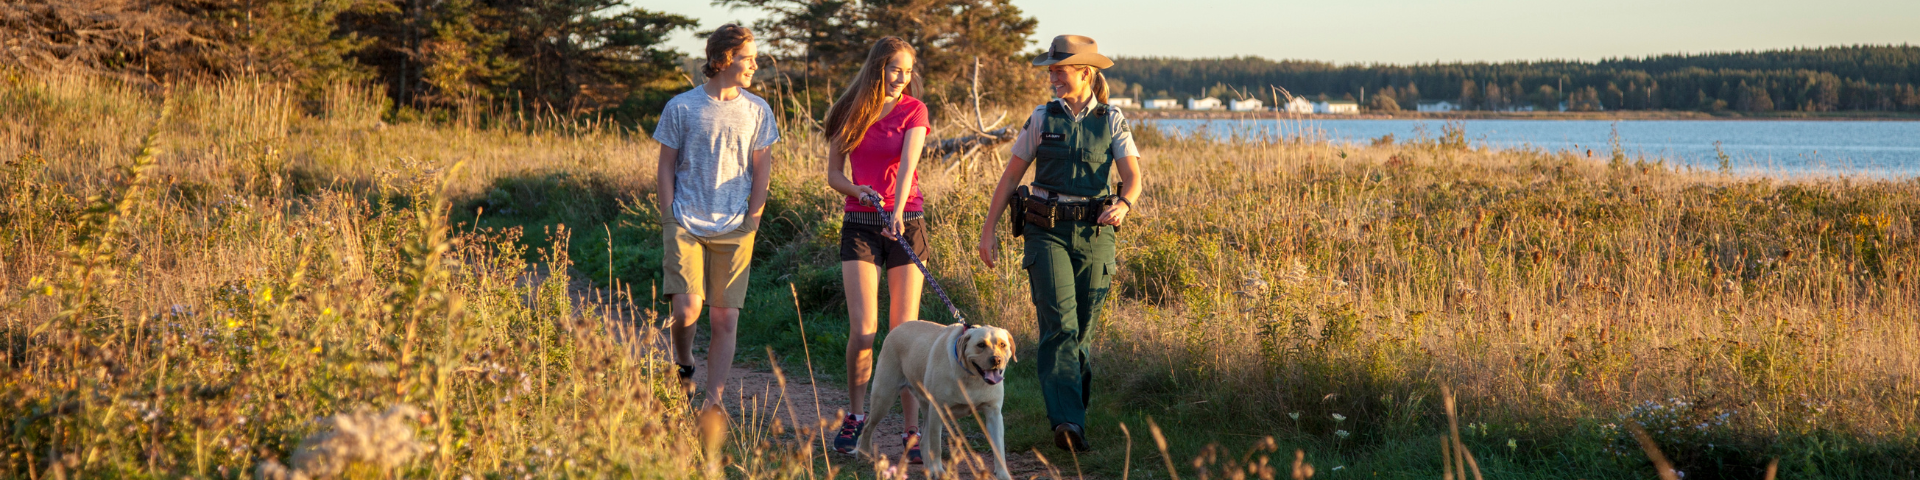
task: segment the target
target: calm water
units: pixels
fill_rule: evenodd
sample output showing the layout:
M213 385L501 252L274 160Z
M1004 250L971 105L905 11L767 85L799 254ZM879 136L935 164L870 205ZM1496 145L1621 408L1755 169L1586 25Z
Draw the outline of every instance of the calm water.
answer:
M1621 143L1630 156L1708 169L1719 168L1714 142L1720 142L1735 172L1786 175L1848 175L1907 178L1920 176L1920 121L1744 121L1682 120L1465 120L1465 134L1473 144L1504 148L1533 148L1584 153L1591 148L1595 158L1608 158L1610 136L1616 126ZM1170 119L1152 121L1161 127L1185 133L1202 128L1218 138L1232 135L1269 136L1322 135L1334 142L1364 143L1390 133L1398 140L1439 136L1443 122L1430 120L1187 120Z

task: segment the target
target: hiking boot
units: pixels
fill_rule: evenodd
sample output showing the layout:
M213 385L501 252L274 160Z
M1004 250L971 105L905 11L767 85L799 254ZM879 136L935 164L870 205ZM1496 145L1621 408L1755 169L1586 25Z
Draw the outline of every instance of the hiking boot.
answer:
M1079 425L1072 423L1062 423L1055 426L1053 430L1054 443L1058 448L1071 452L1086 452L1091 449L1086 442L1083 428Z
M903 443L906 449L906 454L909 464L916 465L923 464L922 452L920 446L920 435L915 431L910 431L902 434Z
M852 454L856 452L858 438L864 428L865 420L860 420L852 415L847 415L843 420L841 428L834 440L833 447L835 451L845 454Z

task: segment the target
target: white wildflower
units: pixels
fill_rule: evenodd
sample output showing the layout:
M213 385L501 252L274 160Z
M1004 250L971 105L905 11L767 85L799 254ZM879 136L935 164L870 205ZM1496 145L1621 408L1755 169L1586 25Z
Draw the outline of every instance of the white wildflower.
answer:
M428 445L415 441L415 432L410 422L424 413L410 405L396 405L381 413L363 410L321 419L322 430L303 439L291 456L291 468L273 460L260 464L256 471L256 478L274 480L298 480L332 478L344 472L350 464L358 463L390 470L402 465L428 450Z

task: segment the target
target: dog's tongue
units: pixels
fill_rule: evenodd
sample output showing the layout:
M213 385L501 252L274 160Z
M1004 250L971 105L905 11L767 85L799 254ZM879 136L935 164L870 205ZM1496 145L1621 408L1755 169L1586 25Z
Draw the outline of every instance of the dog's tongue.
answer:
M983 379L990 385L996 385L1004 380L1004 370L1000 369L986 371L983 375Z

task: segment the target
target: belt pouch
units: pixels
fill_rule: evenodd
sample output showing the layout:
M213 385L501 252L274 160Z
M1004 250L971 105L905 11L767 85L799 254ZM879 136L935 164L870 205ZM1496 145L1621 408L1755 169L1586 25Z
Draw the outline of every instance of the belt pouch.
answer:
M1024 205L1029 194L1029 188L1025 185L1019 185L1009 200L1007 209L1011 211L1008 215L1009 225L1014 236L1018 237L1024 235L1025 217L1025 209Z
M1055 226L1056 214L1055 201L1051 199L1041 199L1035 196L1028 196L1023 202L1025 222L1048 230Z

